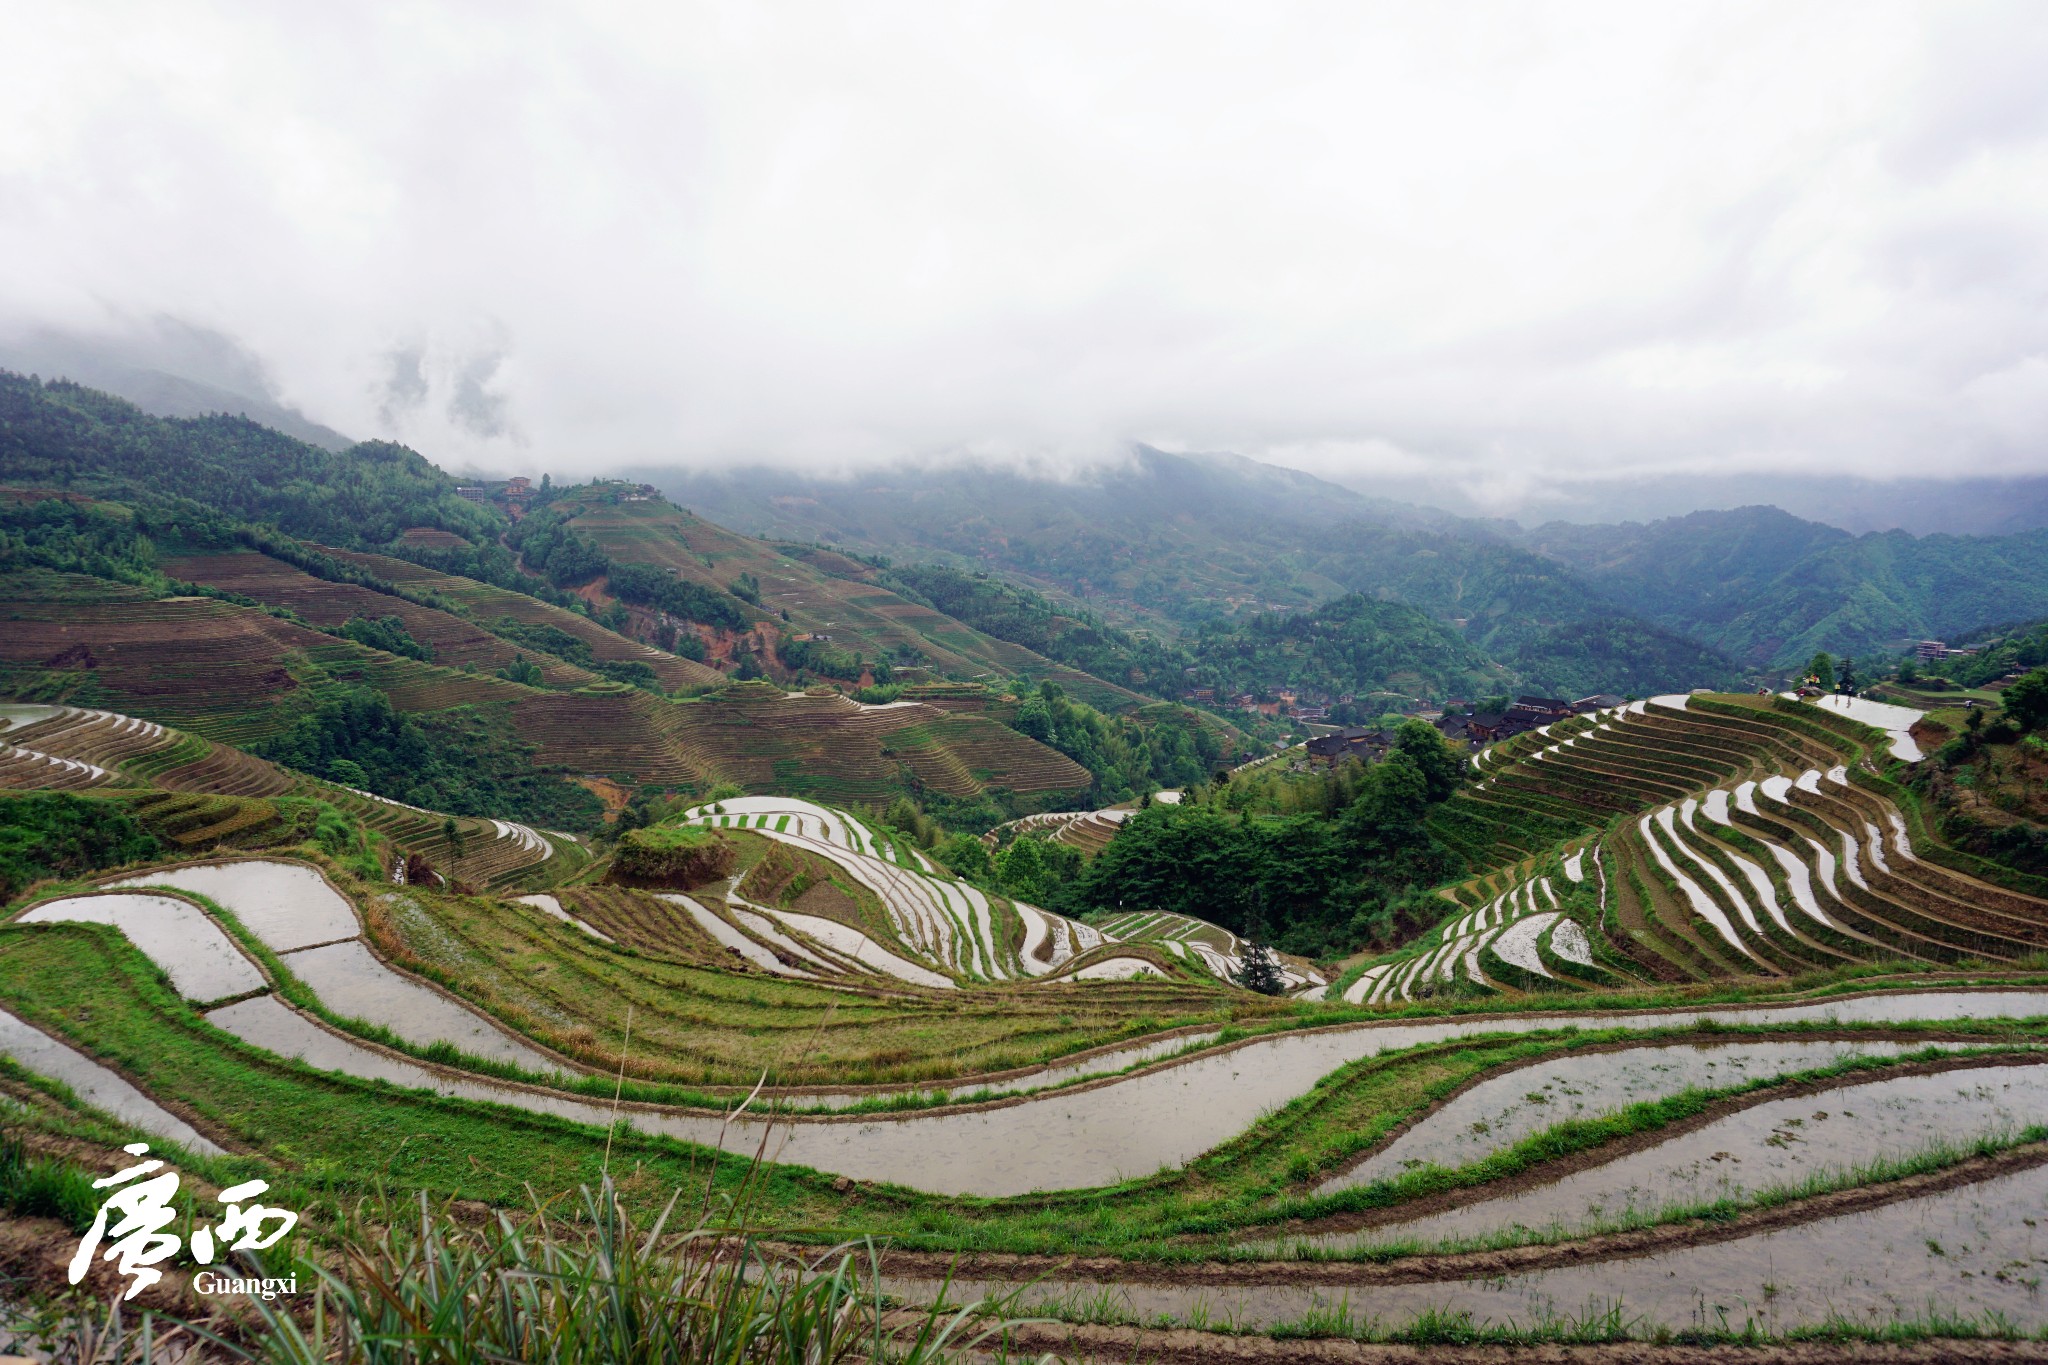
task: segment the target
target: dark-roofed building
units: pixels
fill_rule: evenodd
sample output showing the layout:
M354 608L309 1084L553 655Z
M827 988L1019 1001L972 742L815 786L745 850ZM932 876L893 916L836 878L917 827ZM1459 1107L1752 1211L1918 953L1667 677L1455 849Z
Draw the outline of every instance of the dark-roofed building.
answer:
M1465 719L1466 730L1470 740L1481 744L1493 742L1522 732L1528 726L1518 726L1504 713L1479 713Z
M1504 715L1510 721L1523 722L1531 728L1566 718L1573 714L1572 704L1564 699L1524 695L1517 698Z
M1571 709L1574 714L1586 714L1591 712L1604 710L1623 705L1627 698L1613 694L1602 693L1582 698L1571 703Z
M1384 756L1393 743L1394 737L1390 731L1369 727L1352 727L1313 738L1304 745L1310 761L1332 764L1347 756L1354 756L1366 761Z

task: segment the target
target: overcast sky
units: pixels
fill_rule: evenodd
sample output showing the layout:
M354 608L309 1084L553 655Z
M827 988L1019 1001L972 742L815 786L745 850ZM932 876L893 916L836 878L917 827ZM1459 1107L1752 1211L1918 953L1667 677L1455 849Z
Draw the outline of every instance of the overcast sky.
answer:
M1356 479L1420 469L1489 485L1504 500L1622 471L1840 468L1875 474L2048 472L2048 4L1550 3L900 3L334 5L5 2L0 62L0 328L117 329L162 315L233 335L263 360L284 398L343 431L403 438L446 465L586 472L629 462L797 461L819 468L962 453L1064 464L1106 457L1134 438L1180 449L1229 449Z

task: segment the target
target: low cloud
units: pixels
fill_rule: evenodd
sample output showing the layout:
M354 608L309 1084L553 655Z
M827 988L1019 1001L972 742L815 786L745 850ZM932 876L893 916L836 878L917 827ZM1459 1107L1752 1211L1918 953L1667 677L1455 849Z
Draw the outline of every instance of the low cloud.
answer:
M0 54L0 252L0 330L118 333L136 318L172 317L237 339L281 398L345 432L403 438L446 464L588 473L630 464L784 463L834 471L893 461L971 458L1070 473L1147 441L1173 449L1234 449L1357 482L1421 480L1478 490L1495 511L1563 506L1599 482L1797 470L1879 476L2048 473L2048 8L2030 4L1297 5L1059 4L988 8L887 2L851 7L118 4L24 10Z

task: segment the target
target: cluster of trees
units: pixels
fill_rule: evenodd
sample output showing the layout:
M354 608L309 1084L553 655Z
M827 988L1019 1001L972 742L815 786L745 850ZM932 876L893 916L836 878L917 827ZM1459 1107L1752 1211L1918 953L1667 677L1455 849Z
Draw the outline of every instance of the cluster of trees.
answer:
M1802 680L1806 685L1844 696L1858 695L1860 685L1856 676L1854 657L1845 656L1839 663L1826 651L1816 652L1808 663Z
M433 652L410 634L402 618L396 615L388 615L378 618L351 617L335 632L342 638L389 653L426 662L432 662Z
M179 592L196 595L207 591L171 578L157 566L163 548L222 549L235 545L236 522L197 504L179 501L145 503L134 508L54 498L0 501L0 571L38 567L102 578L161 594ZM234 594L210 593L242 602L248 601Z
M437 527L471 540L489 539L505 524L501 514L456 497L455 482L415 451L388 442L364 442L338 453L294 439L242 417L155 418L119 398L64 381L46 383L0 370L0 462L15 483L125 496L184 497L247 521L259 521L293 534L349 548L382 545L412 526Z
M1012 839L992 852L978 837L962 833L938 839L933 851L938 860L958 875L1027 902L1043 906L1061 904L1086 867L1082 853L1070 845L1055 842L1041 834L1027 834Z
M519 740L508 717L467 706L411 715L396 710L382 691L357 685L328 694L283 733L251 748L253 752L313 776L411 804L461 815L505 818L575 830L596 829L602 821L603 804L594 794L535 762L536 747Z
M784 637L776 642L776 653L782 665L792 671L807 672L844 681L858 681L867 667L863 654L841 648L827 641L806 640ZM886 661L877 658L874 664L874 677L878 684L887 684L892 674Z
M1181 804L1152 803L1132 816L1104 851L1088 862L1071 847L1027 833L991 854L977 841L959 835L939 842L936 855L955 871L1072 916L1143 908L1172 911L1217 923L1251 940L1312 956L1392 944L1441 917L1442 906L1419 891L1457 872L1459 859L1435 840L1425 822L1432 807L1456 792L1463 759L1427 724L1411 721L1401 726L1389 757L1375 764L1346 763L1324 776L1276 786L1267 775L1226 778L1188 788ZM1283 806L1273 798L1280 788L1292 794Z
M1968 709L1962 731L1938 748L1931 761L1912 766L1906 779L1934 806L1943 838L1955 846L2036 878L2048 879L2048 798L2044 798L2039 772L2048 755L2048 744L2040 733L2048 724L2048 668L2036 668L2003 689L1995 716L1986 707Z
M518 551L525 564L542 575L557 588L565 588L587 583L608 571L609 561L597 548L569 529L567 514L550 508L532 512L515 525L504 538L506 543Z
M501 617L488 628L501 638L556 657L611 679L658 692L660 688L658 676L648 664L636 660L612 661L599 659L585 641L553 625L522 623L510 617Z
M1185 718L1150 714L1112 718L1068 696L1060 685L1049 680L1036 685L1018 684L1019 706L1008 723L1019 732L1057 750L1087 769L1094 779L1091 794L1097 805L1128 801L1151 789L1182 787L1201 781L1221 756L1222 746L1216 735L1189 716Z

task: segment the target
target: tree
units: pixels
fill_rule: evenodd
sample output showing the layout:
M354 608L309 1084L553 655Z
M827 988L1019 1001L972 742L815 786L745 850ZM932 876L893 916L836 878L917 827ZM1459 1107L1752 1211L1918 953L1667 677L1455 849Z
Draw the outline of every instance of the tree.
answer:
M1427 780L1418 765L1407 754L1396 748L1383 760L1367 769L1356 800L1338 820L1338 834L1356 861L1392 884L1426 885L1445 872L1445 861L1424 823L1429 807Z
M2048 669L2035 669L2003 690L2002 699L2003 710L2022 730L2031 731L2048 721Z
M1235 979L1236 984L1245 989L1264 995L1274 996L1281 994L1285 987L1284 979L1270 949L1261 942L1247 940Z
M1053 899L1055 891L1079 871L1080 858L1077 850L1026 834L1015 839L994 860L997 873L1004 886L1018 896L1036 903L1043 903Z
M1853 657L1845 656L1842 661L1835 689L1839 695L1853 697L1857 695L1858 687L1855 675Z
M496 671L496 676L502 679L529 686L537 687L541 685L543 678L541 669L522 654L516 654L514 660L503 668Z
M1921 678L1914 658L1908 657L1900 666L1897 672L1897 680L1901 683L1909 686L1918 682Z
M1465 765L1465 758L1447 742L1434 726L1422 720L1410 718L1400 722L1395 731L1394 750L1412 759L1424 777L1427 801L1434 803L1448 799L1460 786Z
M1829 654L1823 651L1816 653L1808 664L1805 679L1806 683L1825 691L1833 690L1836 682L1833 661Z
M994 880L995 872L993 862L986 848L979 839L963 834L954 834L943 842L935 851L936 859L958 876L970 880L987 882Z

